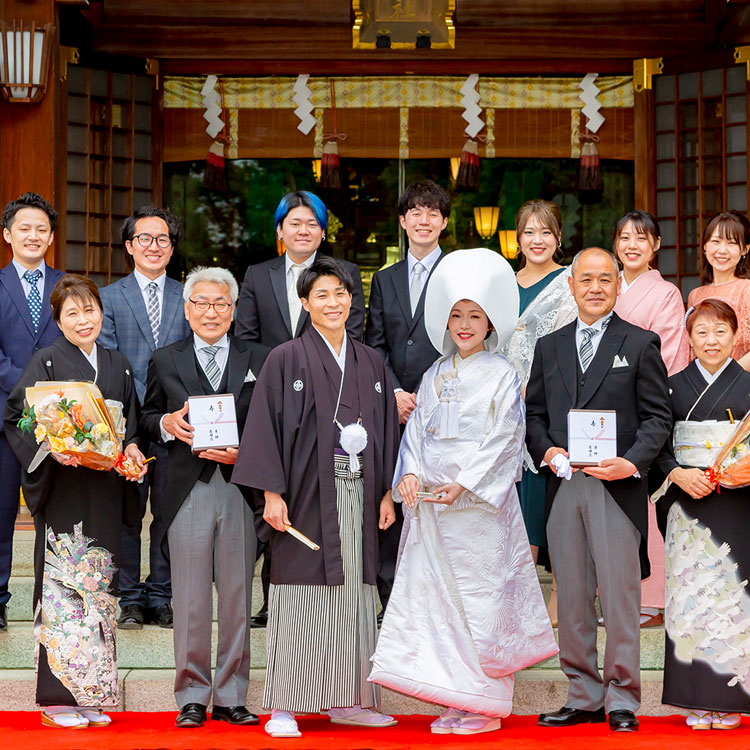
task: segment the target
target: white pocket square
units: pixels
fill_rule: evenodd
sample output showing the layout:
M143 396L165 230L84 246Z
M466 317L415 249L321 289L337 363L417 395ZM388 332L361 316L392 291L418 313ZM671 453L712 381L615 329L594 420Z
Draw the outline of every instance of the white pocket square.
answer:
M257 379L251 369L248 369L248 371L244 379L243 383L253 382Z
M615 368L625 367L629 366L629 364L626 357L624 355L621 359L619 355L615 355L612 366L613 370Z

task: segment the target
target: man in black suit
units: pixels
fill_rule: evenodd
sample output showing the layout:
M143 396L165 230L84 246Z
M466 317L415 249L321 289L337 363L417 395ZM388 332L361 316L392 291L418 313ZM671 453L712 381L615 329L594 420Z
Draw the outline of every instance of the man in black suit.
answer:
M424 293L430 275L443 256L438 243L450 215L450 196L432 180L410 184L398 199L399 222L407 235L409 246L407 258L379 271L373 276L366 333L366 343L383 355L396 397L400 423L405 424L416 405L416 391L424 373L440 355L430 342L424 324ZM378 590L384 610L392 589L402 521L400 504L396 504L397 520L381 537Z
M557 712L540 715L539 724L552 727L607 720L614 731L633 731L639 728L635 713L640 704L640 579L648 575L647 541L647 470L670 433L671 415L666 372L657 335L625 322L612 312L621 283L615 256L600 248L589 248L575 256L569 283L579 310L578 320L542 338L537 343L526 396L528 449L535 465L554 469L557 476L547 473L547 529L550 557L558 580L560 662L570 684L566 705ZM570 409L616 410L617 457L570 473L567 420ZM607 631L603 680L597 668L597 621L594 603L597 584Z
M212 718L239 725L258 724L258 718L245 709L250 667L249 626L256 541L252 513L238 488L229 482L238 450L235 446L192 453L194 428L186 421L189 396L232 394L240 436L247 413L254 384L268 350L260 344L242 341L228 335L238 294L237 282L225 268L196 268L187 276L184 291L184 312L193 333L187 338L154 351L148 368L147 388L141 424L152 439L162 441L168 445L167 484L169 491L163 507L170 558L174 617L175 695L180 710L176 723L179 728L201 726L206 720L206 708L213 697ZM212 585L215 580L218 597L218 646L215 679L211 680Z
M328 214L325 204L315 195L305 190L286 194L280 202L275 215L277 237L286 249L283 255L248 267L240 292L234 333L238 338L256 342L272 348L299 336L310 327L310 316L302 307L297 291L297 281L302 270L311 266L317 257L321 243L325 238ZM340 260L353 280L351 312L346 324L347 333L358 340L362 339L365 313L363 289L359 267L351 262ZM267 608L270 577L270 551L266 545L262 545L263 567L261 575L264 599L261 609L252 620L252 627L265 627L267 622Z
M51 314L50 293L63 273L45 264L45 257L53 241L58 215L43 197L35 193L25 193L5 206L2 213L2 234L12 251L12 261L0 271L0 417L4 410L7 399L35 351L50 345L61 333ZM8 587L12 564L13 532L19 504L21 480L21 468L9 446L0 419L0 631L7 631L7 604L11 596Z

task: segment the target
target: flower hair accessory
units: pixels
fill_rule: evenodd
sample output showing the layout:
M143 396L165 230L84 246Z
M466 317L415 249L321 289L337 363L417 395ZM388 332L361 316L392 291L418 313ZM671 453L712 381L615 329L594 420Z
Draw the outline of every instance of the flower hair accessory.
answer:
M694 306L690 306L687 310L683 320L683 328L687 329L686 328L686 325L688 317L694 312L695 308Z

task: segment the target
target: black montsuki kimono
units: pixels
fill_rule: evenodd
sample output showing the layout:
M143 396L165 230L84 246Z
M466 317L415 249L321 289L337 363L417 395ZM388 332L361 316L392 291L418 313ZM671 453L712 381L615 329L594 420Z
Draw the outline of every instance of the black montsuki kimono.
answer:
M77 636L76 641L50 636L51 640L38 646L37 701L40 705L112 706L117 704L114 635L107 626L113 622L122 523L134 523L140 508L136 486L115 472L61 465L49 455L33 473L22 472L22 484L25 500L33 516L36 529L34 560L35 579L34 600L38 624L51 622L44 608L54 612L54 625L48 632L62 631L63 625ZM25 388L39 381L95 381L105 398L122 402L127 425L124 446L137 441L138 406L130 364L121 353L97 347L97 375L78 347L61 337L50 346L34 354L7 402L3 424L8 443L25 470L39 448L32 433L23 433L16 425L24 409Z
M722 488L699 500L694 500L673 482L657 507L661 528L665 532L666 584L665 628L666 632L663 703L687 708L728 712L750 712L750 679L746 679L750 664L750 594L743 585L750 577L750 546L746 543L750 523L750 487L733 490ZM668 379L673 422L684 420L695 402L690 421L727 420L729 408L738 421L750 410L750 374L732 361L697 402L707 385L695 362ZM665 476L677 466L670 438L653 467Z
M338 447L339 429L332 420L341 381L341 370L319 333L311 327L301 336L279 346L270 353L257 381L231 481L259 491L256 495L256 519L259 539L271 541L271 583L280 584L340 585L344 584L333 461L334 448ZM380 354L349 337L338 420L343 426L361 418L368 437L363 459L364 501L363 536L363 583L375 585L378 565L378 526L380 501L391 486L399 442L398 419L395 398ZM313 551L288 534L275 531L262 518L262 491L276 492L285 499L292 526L321 545L321 551Z

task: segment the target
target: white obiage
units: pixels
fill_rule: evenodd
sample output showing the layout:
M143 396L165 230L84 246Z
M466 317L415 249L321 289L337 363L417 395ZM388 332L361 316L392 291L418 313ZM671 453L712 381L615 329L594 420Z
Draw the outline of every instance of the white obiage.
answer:
M371 680L420 699L476 713L505 718L512 709L513 673L556 654L557 648L536 574L514 484L520 479L523 452L525 411L517 373L503 356L484 351L465 359L441 358L426 372L417 396L417 406L405 429L394 481L411 472L427 490L455 481L467 489L452 506L419 501L413 510L405 506L400 561L373 661Z

